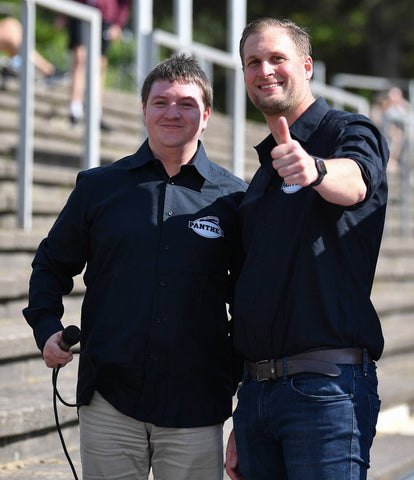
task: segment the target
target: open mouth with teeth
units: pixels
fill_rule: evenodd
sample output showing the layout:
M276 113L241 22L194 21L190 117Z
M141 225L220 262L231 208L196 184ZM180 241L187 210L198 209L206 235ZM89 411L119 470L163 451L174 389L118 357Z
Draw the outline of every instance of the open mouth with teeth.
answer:
M279 87L283 85L283 82L275 82L275 83L263 85L262 85L258 87L262 90L265 90Z

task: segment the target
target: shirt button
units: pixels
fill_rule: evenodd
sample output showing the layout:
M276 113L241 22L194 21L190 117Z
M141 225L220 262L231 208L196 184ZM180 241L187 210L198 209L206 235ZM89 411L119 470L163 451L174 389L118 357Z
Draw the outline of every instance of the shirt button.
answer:
M169 250L169 246L167 245L163 245L162 249L163 247L163 251L164 249L165 251Z
M160 280L160 286L162 287L166 286L166 281L162 280L161 282Z
M171 210L169 211L168 212L168 216L172 216L174 212Z

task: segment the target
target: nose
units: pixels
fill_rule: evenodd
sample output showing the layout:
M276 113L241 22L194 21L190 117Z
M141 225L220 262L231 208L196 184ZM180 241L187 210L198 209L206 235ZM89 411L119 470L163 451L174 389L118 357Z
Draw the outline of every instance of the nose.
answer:
M175 118L180 116L180 112L177 104L173 103L169 104L165 112L165 117L170 118Z
M261 62L260 67L260 74L264 77L266 77L274 74L274 71L273 66L267 61L265 60Z

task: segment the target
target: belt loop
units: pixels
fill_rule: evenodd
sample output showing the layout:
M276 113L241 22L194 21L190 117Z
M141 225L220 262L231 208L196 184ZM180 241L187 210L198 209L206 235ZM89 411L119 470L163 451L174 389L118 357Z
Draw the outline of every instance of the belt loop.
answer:
M368 353L366 348L363 348L362 351L363 357L363 361L362 365L363 375L366 376L367 376L368 364Z
M287 383L288 374L287 367L287 357L283 357L282 359L283 377L283 384L286 385Z

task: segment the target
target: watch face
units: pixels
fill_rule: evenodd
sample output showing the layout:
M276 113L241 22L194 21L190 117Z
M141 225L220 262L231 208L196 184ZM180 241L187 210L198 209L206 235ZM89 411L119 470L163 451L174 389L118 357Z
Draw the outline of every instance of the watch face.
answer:
M319 173L324 175L328 172L327 171L324 161L321 159L317 158L316 161L316 165L319 172Z
M324 177L327 173L326 165L325 164L323 160L317 157L313 157L315 161L315 166L317 170L318 174L318 178L312 183L309 185L313 187L317 186L321 183Z

